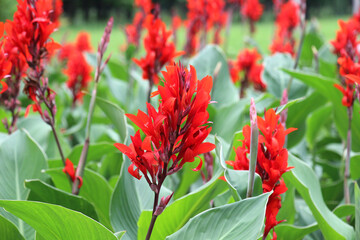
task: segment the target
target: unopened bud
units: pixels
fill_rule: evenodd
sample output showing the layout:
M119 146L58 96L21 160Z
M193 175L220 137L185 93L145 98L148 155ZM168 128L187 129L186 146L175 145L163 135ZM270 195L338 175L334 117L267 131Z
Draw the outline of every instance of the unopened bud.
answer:
M157 207L154 213L154 215L158 216L159 215L163 212L173 195L174 193L173 191L173 193L165 198L166 197L162 197L160 201L160 203Z

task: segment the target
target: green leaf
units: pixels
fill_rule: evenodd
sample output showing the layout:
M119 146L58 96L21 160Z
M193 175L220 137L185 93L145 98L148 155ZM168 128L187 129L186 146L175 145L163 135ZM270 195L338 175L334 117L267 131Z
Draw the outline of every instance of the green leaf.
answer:
M355 195L355 225L356 239L360 239L360 190L358 185L355 181L354 187Z
M197 72L198 79L201 79L206 76L209 75L214 77L214 71L219 63L221 65L220 69L215 79L213 79L213 87L211 95L212 101L218 102L214 106L218 108L237 102L239 98L238 91L231 81L227 62L226 57L221 48L215 45L210 44L203 48L194 58L190 59L189 64L194 66Z
M224 175L228 184L229 184L231 190L232 189L236 191L232 191L233 196L235 200L245 199L246 197L247 190L248 184L248 179L249 171L238 170L226 169ZM255 174L254 188L253 195L254 197L263 193L262 184L262 182L260 176L256 173Z
M360 178L360 155L354 155L356 156L352 156L350 162L350 173L351 179L356 180Z
M39 116L28 116L30 117L20 119L17 125L18 129L24 128L35 141L39 144L46 154L47 158L60 158L59 150L58 149L50 126L45 123ZM61 134L58 134L58 137L63 150L66 156L70 150L70 148L68 144Z
M99 220L97 214L93 205L85 199L83 197L71 194L56 188L43 182L39 180L26 180L25 183L26 188L30 189L30 192L28 196L27 200L54 204L58 205L77 211L81 212L95 220Z
M83 184L80 190L80 194L79 195L83 197L87 200L94 205L96 211L100 221L106 227L112 230L109 214L111 194L112 194L112 189L104 177L97 173L89 169L85 168L83 179ZM70 185L67 176L63 172L61 168L55 169L49 169L45 171L48 175L50 175L56 187L67 192L71 192Z
M318 49L323 45L324 41L321 35L313 30L311 28L310 32L305 35L303 42L302 50L300 56L300 65L304 66L308 66L310 67L312 66L314 54L312 50L312 46Z
M130 160L126 157L125 158L118 181L115 187L111 200L110 213L111 223L115 231L120 231L125 230L126 232L123 239L137 239L137 234L138 230L137 223L142 211L146 209L152 209L153 204L154 194L143 176L139 181L128 173L127 169L130 164ZM160 197L171 195L171 191L163 187L160 193Z
M288 128L293 127L299 129L288 135L288 148L292 147L299 143L303 138L305 134L306 128L306 120L311 112L322 106L328 101L320 93L315 92L308 96L303 101L295 103L291 108L289 108L287 121L285 126Z
M314 148L316 141L320 131L326 120L330 120L329 116L331 116L332 110L332 106L325 106L318 109L308 116L307 120L306 121L306 139L309 146L312 150Z
M267 91L269 92L279 99L281 99L283 92L283 90L287 88L291 77L287 74L280 70L284 68L292 69L294 65L294 61L289 54L276 53L275 55L265 57L263 64L264 66L264 70L262 74L262 79L266 82L267 86ZM306 94L307 86L300 82L294 79L291 86L289 94L289 99L294 99L302 97Z
M268 198L271 193L266 193L259 196L246 199L241 201L215 208L211 209L200 214L191 219L185 226L175 233L165 239L173 240L204 239L217 239L221 240L230 239L257 239L261 233L265 217L265 211Z
M336 126L342 139L346 139L348 127L348 118L347 109L342 104L342 94L339 90L334 87L335 80L333 79L314 74L310 74L305 72L298 71L284 70L286 72L314 89L325 97L332 102ZM357 140L360 139L360 128L358 127L360 124L360 114L353 114L351 129L352 135L352 150L359 152L360 150L360 141ZM359 102L355 101L354 106L354 113L360 112Z
M126 122L125 113L121 108L113 103L99 97L96 98L96 103L103 111L110 120L111 120L118 132L122 143L124 143L127 138L128 134Z
M0 235L2 240L24 240L24 238L20 233L17 227L10 221L1 215L0 216Z
M286 224L282 224L278 225L275 227L275 231L277 235L277 239L280 240L289 240L287 239L296 240L300 240L304 239L307 235L315 231L319 228L317 223L316 223L306 226L297 226Z
M192 169L196 168L196 167L198 164L199 163L195 161L191 163L186 164L188 165L179 171L180 175L181 174L180 178L180 182L179 186L176 190L173 197L175 199L177 199L187 194L192 184L194 184L199 177L201 176L200 171L196 172L195 173Z
M243 113L248 103L251 103L247 99L243 99L237 102L218 109L217 110L214 118L210 120L213 122L212 129L212 134L215 134L225 139L231 139L236 131L242 130L243 120Z
M25 188L24 183L25 179L30 179L35 178L44 179L43 173L41 175L41 170L47 167L45 154L40 147L30 136L25 130L18 130L8 137L5 141L1 143L0 148L0 199L25 200L29 192L29 190ZM0 209L0 213L15 224L19 229L20 233L27 238L34 235L34 231L26 224L16 217Z
M337 61L337 57L332 51L330 44L325 44L319 49L318 53L319 59L319 73L322 75L326 77L336 78L338 73Z
M155 240L159 240L164 239L171 234L177 231L183 226L193 217L197 214L209 208L210 206L210 201L220 194L224 192L227 188L226 183L218 179L219 175L215 175L213 179L194 192L192 192L185 196L173 202L172 204L165 208L164 212L157 217L156 223L151 236L151 239ZM143 211L138 222L138 240L146 239L145 238L150 222L152 213L151 211Z
M78 212L56 205L38 202L26 201L14 201L0 200L0 206L4 208L8 211L22 219L30 225L45 239L66 239L70 240L87 239L100 239L104 240L107 239L111 240L118 239L109 230L94 220Z
M318 223L319 227L323 234L326 239L351 239L354 237L354 233L353 228L344 222L328 209L326 205L322 196L319 182L315 174L311 168L300 160L291 154L289 154L288 165L295 167L291 170L283 175L285 182L290 182L296 189L298 191L309 207L314 217Z
M89 145L89 148L87 158L87 162L96 161L94 160L99 160L105 155L111 153L115 153L119 151L114 147L113 143L103 142L101 143L94 143ZM81 153L82 150L84 145L82 144L81 144L74 147L71 152L67 157L68 158L72 161L74 165L77 165L79 161Z

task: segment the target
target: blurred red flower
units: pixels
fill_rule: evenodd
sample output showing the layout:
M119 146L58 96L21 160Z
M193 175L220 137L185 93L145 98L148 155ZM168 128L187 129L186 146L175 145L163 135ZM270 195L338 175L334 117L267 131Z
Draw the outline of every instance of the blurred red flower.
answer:
M293 128L285 129L283 125L279 121L280 116L276 114L273 109L269 109L265 113L264 119L258 116L257 119L259 131L263 134L259 135L258 146L258 150L256 171L260 176L262 180L263 193L273 191L273 192L269 198L266 211L266 218L264 234L265 239L269 232L273 228L282 221L276 221L276 216L281 206L281 198L280 194L284 193L287 189L284 182L281 178L282 174L291 169L288 165L288 151L284 147L286 135L297 129ZM243 127L244 140L241 140L242 146L238 147L235 151L236 154L235 161L226 161L226 163L233 167L236 170L249 170L249 160L247 156L250 152L250 142L251 130L249 124ZM273 239L276 239L276 235L274 231Z

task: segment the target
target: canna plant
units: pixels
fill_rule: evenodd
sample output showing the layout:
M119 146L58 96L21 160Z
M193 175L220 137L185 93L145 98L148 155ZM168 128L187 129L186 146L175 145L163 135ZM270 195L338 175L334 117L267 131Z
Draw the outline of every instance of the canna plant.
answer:
M160 95L159 106L157 111L150 103L147 103L147 114L139 110L137 115L127 114L127 117L131 120L141 129L145 136L142 140L139 130L131 138L132 144L129 146L116 142L115 146L131 160L131 164L128 169L129 173L134 177L140 179L143 175L154 194L154 201L151 221L146 238L149 240L157 218L163 211L170 200L173 194L159 200L160 191L167 176L171 175L181 170L185 163L193 162L199 154L206 153L214 149L215 145L204 141L211 131L211 127L209 127L207 107L211 100L210 93L212 86L212 79L209 75L200 80L197 79L195 67L190 66L190 71L180 63L165 67L166 71L162 72L164 77L164 86L159 86L157 91L153 92L152 96ZM199 171L202 166L202 161L199 157L200 163L193 171Z

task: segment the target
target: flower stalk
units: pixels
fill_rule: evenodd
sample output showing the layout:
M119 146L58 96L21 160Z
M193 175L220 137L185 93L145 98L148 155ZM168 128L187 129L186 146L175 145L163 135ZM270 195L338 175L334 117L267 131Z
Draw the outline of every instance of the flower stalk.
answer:
M250 113L251 132L251 136L250 141L251 141L250 146L250 155L249 172L249 176L247 194L247 198L252 197L254 189L254 180L257 161L258 143L259 130L257 124L257 115L254 100L255 99L251 98Z
M107 59L103 62L103 58L109 42L112 29L113 25L113 18L111 17L108 22L101 40L98 47L97 62L97 66L94 78L95 82L91 97L88 114L86 126L85 131L85 142L81 154L78 165L76 170L74 182L72 186L72 193L78 196L79 192L80 180L83 176L90 142L90 128L95 106L97 91L98 84L100 76L109 60L111 56L110 54Z

